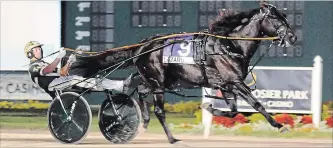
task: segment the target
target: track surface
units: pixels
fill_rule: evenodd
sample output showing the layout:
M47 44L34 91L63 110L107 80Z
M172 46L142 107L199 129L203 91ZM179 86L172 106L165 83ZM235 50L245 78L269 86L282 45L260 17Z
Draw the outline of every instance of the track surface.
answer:
M122 144L118 145L110 143L103 137L101 133L95 132L90 132L86 138L79 144L75 145L69 144L61 144L56 141L47 131L31 131L5 130L1 130L0 145L1 148L6 147L70 147L156 147L170 147L185 146L183 145L173 145L169 144L167 140L165 135L157 134L146 134L148 133L139 134L133 141L128 144ZM188 147L226 147L224 148L233 147L286 147L284 148L293 147L298 147L302 148L309 147L332 147L332 140L328 139L322 139L324 140L316 139L286 139L245 137L243 137L210 136L209 139L205 139L201 136L179 135L175 135L176 138L182 139L184 144Z

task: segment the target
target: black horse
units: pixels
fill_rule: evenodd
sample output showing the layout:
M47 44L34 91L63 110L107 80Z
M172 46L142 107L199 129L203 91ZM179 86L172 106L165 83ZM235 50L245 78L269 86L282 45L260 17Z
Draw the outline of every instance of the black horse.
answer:
M164 100L164 94L166 89L174 89L176 84L180 81L191 84L192 88L204 87L220 89L224 96L236 98L236 94L245 99L250 105L264 116L272 126L277 128L281 131L287 131L285 127L278 123L267 113L265 109L251 93L250 88L243 82L248 73L248 67L251 59L261 41L252 39L244 40L237 39L231 40L209 35L194 35L195 43L199 43L204 56L197 64L163 63L163 55L160 49L164 47L168 39L158 40L153 40L164 35L159 36L155 36L141 42L148 42L142 46L114 51L111 50L102 54L90 57L84 57L78 58L78 63L83 62L72 68L87 68L91 74L95 73L99 70L136 55L143 54L129 61L122 67L135 66L143 81L145 86L147 86L154 97L153 101L154 105L154 112L163 127L170 143L173 144L181 140L176 139L171 133L165 121ZM263 37L267 36L272 37L277 35L280 39L280 45L284 46L288 46L292 44L296 41L296 37L284 14L282 13L273 6L268 4L264 4L259 8L253 9L249 11L239 13L226 17L219 16L217 20L212 24L211 34L246 38ZM215 110L210 104L203 104L201 107L211 112L215 115L223 115L231 117L237 115L236 101L234 100L225 100L231 105L231 112L224 112ZM233 27L225 27L229 25ZM189 40L186 44L190 44Z

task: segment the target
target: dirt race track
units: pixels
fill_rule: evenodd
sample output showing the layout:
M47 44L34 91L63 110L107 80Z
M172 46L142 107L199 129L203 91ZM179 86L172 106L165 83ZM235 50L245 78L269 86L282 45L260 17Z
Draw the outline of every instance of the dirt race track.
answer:
M103 137L101 133L95 132L90 132L86 138L79 144L75 145L71 144L60 144L52 137L48 131L21 131L21 135L18 131L6 130L1 130L1 135L0 148L11 147L30 147L28 148L37 147L156 147L185 147L183 146L192 147L226 147L224 148L233 147L282 147L286 148L293 147L298 147L302 148L309 147L332 147L332 140L328 139L324 140L316 139L286 139L266 138L244 137L209 136L211 137L209 139L205 139L201 136L179 135L175 135L175 137L183 140L183 145L172 145L168 143L165 135L157 134L150 134L146 133L140 134L131 142L128 144L114 144L110 143Z

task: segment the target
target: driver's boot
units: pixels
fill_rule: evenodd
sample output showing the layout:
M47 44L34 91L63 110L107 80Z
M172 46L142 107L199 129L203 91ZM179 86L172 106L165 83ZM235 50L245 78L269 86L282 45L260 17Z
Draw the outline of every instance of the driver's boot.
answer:
M129 91L130 85L131 83L133 78L133 74L130 74L128 78L126 78L123 82L123 93L127 93L128 89Z

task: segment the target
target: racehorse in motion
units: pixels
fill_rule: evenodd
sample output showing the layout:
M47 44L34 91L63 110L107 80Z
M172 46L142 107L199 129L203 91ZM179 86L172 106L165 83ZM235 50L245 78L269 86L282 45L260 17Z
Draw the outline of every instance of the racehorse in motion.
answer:
M244 12L239 12L229 17L225 17L221 20L220 15L212 25L210 35L205 34L193 35L193 40L185 44L196 43L201 43L201 50L204 54L204 59L195 64L167 63L163 63L163 55L162 48L166 47L170 41L168 38L159 40L153 40L162 36L155 36L147 40L146 44L139 47L135 47L117 51L110 51L106 54L102 54L94 57L100 61L91 65L85 68L91 68L92 74L102 68L106 68L111 65L125 59L141 54L134 59L127 62L126 66L135 66L143 81L153 95L154 112L161 124L171 144L177 143L179 140L174 137L168 127L165 120L164 101L164 94L166 89L173 89L178 82L182 81L192 85L193 87L204 87L220 89L224 96L235 98L232 100L224 100L231 105L231 112L225 112L219 115L233 116L237 114L237 109L235 104L236 95L242 96L251 106L262 114L272 126L277 128L282 132L286 132L287 128L277 122L269 115L265 109L251 93L250 88L243 82L248 73L248 68L251 59L261 41L250 38L261 38L266 36L273 37L277 36L281 46L288 46L295 43L297 39L284 14L271 4L264 4L259 8L254 9ZM248 38L247 40L239 39L230 39L220 38L215 35ZM201 107L213 113L215 111L210 104L203 104ZM224 27L229 25L233 28Z

